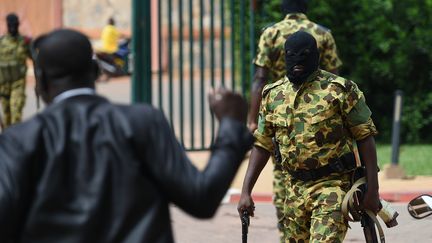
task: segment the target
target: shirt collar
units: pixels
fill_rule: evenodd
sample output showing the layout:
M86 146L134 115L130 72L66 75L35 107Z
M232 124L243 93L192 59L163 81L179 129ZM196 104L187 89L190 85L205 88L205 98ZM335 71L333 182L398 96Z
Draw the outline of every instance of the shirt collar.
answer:
M64 100L69 98L72 97L80 95L93 95L95 94L95 90L91 88L77 88L75 89L71 89L63 92L58 95L53 99L53 103L57 103Z
M285 82L288 82L288 85L292 87L293 90L297 91L301 88L310 83L314 81L321 72L321 70L319 69L315 71L307 77L306 81L299 86L298 87L294 86L294 84L288 80L290 79L285 75Z
M301 13L289 13L285 16L285 20L307 20L307 16L305 14Z

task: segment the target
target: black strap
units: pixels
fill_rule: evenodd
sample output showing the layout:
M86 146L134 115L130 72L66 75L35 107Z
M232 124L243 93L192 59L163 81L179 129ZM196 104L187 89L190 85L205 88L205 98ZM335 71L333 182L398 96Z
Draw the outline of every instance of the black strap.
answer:
M333 173L340 173L349 171L357 167L354 153L351 152L343 155L335 161L330 163L326 165L315 169L309 170L302 169L294 171L289 170L290 175L295 179L300 180L305 182L310 181L316 180L329 175Z

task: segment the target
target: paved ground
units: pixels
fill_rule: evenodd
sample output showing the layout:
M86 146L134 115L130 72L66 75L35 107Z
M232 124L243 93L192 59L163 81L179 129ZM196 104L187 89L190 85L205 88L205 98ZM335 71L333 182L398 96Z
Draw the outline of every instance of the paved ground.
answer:
M241 242L241 225L240 220L236 212L236 204L223 204L214 218L210 220L200 220L194 219L184 213L176 207L172 207L171 210L173 217L173 225L176 242L183 243L193 243L197 242L214 243L237 243ZM398 203L394 205L397 211L400 213L398 226L390 229L384 228L386 238L386 242L396 243L419 242L432 242L432 216L421 220L416 220L409 215L406 209L406 204ZM256 204L256 217L251 219L251 224L249 229L248 242L255 243L267 243L278 242L278 233L276 227L276 222L274 209L271 204ZM344 242L365 242L360 223L352 223L349 231Z

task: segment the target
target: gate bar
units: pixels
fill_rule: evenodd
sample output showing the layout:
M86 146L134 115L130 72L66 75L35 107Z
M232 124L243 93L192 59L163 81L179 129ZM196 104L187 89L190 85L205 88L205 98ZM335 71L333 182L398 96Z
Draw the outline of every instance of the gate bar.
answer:
M168 57L168 62L169 94L169 118L171 127L174 132L175 130L173 120L173 68L173 57L172 48L173 40L172 20L173 22L172 15L172 0L168 0Z
M183 109L184 102L183 95L184 91L183 84L183 1L179 0L179 53L179 79L180 93L179 97L180 101L179 103L180 109L179 108L180 114L180 140L183 147L184 145L184 107Z
M225 30L224 32L225 27L225 23L224 6L224 0L220 0L220 26L221 32L220 36L221 56L221 64L220 62L221 68L221 82L222 86L225 86L225 59Z
M234 4L234 0L231 0L230 2L231 16L230 15L231 19L230 23L231 25L231 86L233 91L235 91L235 17Z
M214 47L214 0L211 0L210 3L210 67L211 83L211 87L216 88L215 85L215 70L214 72L215 66L215 59L214 54L215 56ZM215 128L215 124L214 117L215 116L211 115L211 144L213 144L214 138Z
M190 125L191 137L190 135L191 142L191 146L192 150L195 146L194 145L194 134L195 136L194 129L195 129L194 122L195 120L194 107L194 59L193 46L194 42L193 23L193 5L192 1L194 0L189 0L189 48L190 70Z
M158 42L159 46L158 51L158 103L160 108L162 109L163 105L162 92L162 76L163 72L162 61L162 50L163 46L162 39L162 25L161 21L162 21L161 15L162 1L158 1Z
M147 1L133 0L132 17L133 29L132 42L133 60L132 89L132 102L143 102L151 104L152 100L151 91L152 87L151 80L151 13L151 1Z
M205 145L205 116L204 111L205 113L204 106L204 66L204 35L203 31L204 27L203 28L204 9L204 5L203 1L205 0L200 0L200 19L199 23L200 27L200 34L199 32L200 40L200 90L200 94L201 126L201 147L203 148Z

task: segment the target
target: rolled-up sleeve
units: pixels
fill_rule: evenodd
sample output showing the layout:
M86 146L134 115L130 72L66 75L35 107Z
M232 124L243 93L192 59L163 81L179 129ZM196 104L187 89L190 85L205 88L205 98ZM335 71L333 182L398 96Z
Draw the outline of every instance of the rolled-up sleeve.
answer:
M369 136L375 136L378 132L375 126L371 117L372 113L366 103L365 98L363 94L358 88L356 84L350 81L347 86L348 91L343 102L342 109L343 113L345 113L345 125L349 130L354 140L361 140Z
M274 149L273 147L272 138L274 135L274 128L273 124L269 121L268 117L271 116L268 111L267 107L268 97L264 97L261 103L259 116L258 123L258 127L255 131L254 133L255 141L254 145L262 148L272 153Z

